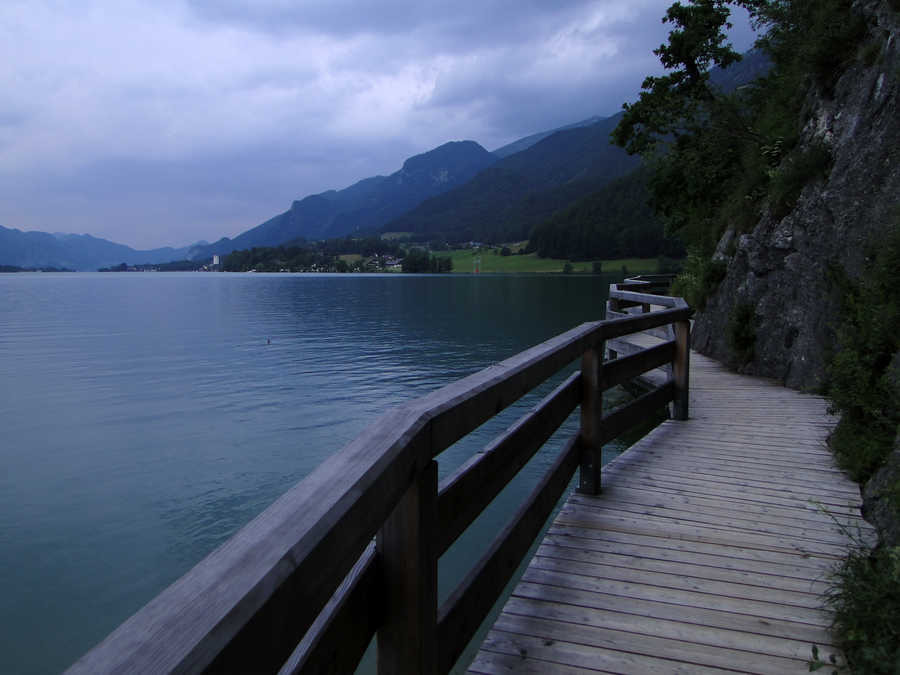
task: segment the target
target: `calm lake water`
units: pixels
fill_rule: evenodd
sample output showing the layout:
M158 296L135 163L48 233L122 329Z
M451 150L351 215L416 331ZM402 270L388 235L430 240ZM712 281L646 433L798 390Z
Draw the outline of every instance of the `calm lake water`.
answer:
M601 319L610 276L488 276L148 274L0 274L0 466L0 673L45 673L63 669L389 408L494 363L587 320ZM523 495L550 460L543 452L441 563L442 595L459 579L461 561L470 562L503 522L513 500ZM439 458L443 476L535 402L533 395Z

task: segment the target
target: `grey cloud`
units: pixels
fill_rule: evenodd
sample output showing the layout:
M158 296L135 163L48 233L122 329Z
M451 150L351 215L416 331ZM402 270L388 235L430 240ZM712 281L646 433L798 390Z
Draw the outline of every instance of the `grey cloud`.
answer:
M116 0L93 0L93 11L74 10L66 3L37 0L0 8L0 22L18 27L0 47L2 106L0 117L0 225L30 229L87 232L137 246L179 245L238 233L287 208L292 200L331 188L341 188L369 175L394 172L407 157L452 140L473 139L491 150L522 136L596 115L610 115L635 96L643 76L660 68L650 51L665 39L667 28L659 22L670 0L606 0L443 2L392 0L381 2L262 0Z

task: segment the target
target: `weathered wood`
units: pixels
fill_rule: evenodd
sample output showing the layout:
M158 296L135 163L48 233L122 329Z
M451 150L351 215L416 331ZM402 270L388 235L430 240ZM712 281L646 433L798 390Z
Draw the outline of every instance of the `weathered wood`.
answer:
M617 358L624 356L639 354L643 353L647 349L646 347L635 343L629 340L627 336L624 338L620 338L608 340L606 343L607 348L617 354Z
M420 408L431 421L432 454L436 455L570 363L599 341L605 328L604 322L599 321L582 325L479 372L450 384L420 399Z
M603 365L603 386L607 389L624 383L639 375L672 361L676 352L676 346L673 340L648 349L641 350L629 356L619 358Z
M438 621L439 671L445 673L450 670L512 576L566 488L578 464L579 458L577 435L567 443L546 475L519 509L511 521L494 540L487 552L448 598L440 609Z
M673 368L673 379L675 387L673 418L677 420L687 420L689 416L689 371L690 349L690 321L682 320L675 323L676 356Z
M610 413L603 418L601 430L598 440L602 445L614 439L638 423L645 420L672 400L674 389L672 383L667 383L641 396Z
M603 381L603 345L587 350L582 357L580 382L582 386L579 440L580 452L580 467L578 491L586 494L597 495L601 490L602 443L598 441L600 437L603 414L602 409L602 395L605 388Z
M824 443L829 427L825 405L805 395L775 388L771 383L729 373L700 355L690 355L690 420L664 422L604 468L604 491L600 496L570 495L489 635L505 634L502 640L489 638L481 654L520 655L516 670L537 672L544 663L631 673L624 663L634 652L653 660L646 665L661 672L699 672L705 667L769 673L806 672L812 643L827 657L834 652L828 630L831 619L822 598L829 572L850 546L848 532L814 507L814 499L832 506L839 522L846 518L851 532L865 540L872 530L859 516L859 491L833 468ZM604 378L610 377L610 369L633 356L605 364Z
M279 669L353 565L404 491L418 461L429 454L422 443L420 413L406 406L390 413L325 463L123 624L70 668L72 673L125 672L135 673L194 672L208 668L238 668L253 662L253 670Z
M432 461L413 481L409 489L379 532L377 540L377 549L381 557L385 590L384 621L378 632L378 668L380 673L420 673L424 675L435 675L437 671L436 617L437 613L437 559L434 534L436 519L437 463Z
M625 318L613 319L602 322L594 339L596 342L602 339L608 340L666 325L678 321L685 321L690 318L692 310L686 307L671 308Z
M584 353L601 354L603 341L689 319L691 311L679 298L651 302L670 309L585 324L388 413L150 603L73 666L72 672L193 672L201 670L275 670L313 661L311 656L335 649L328 626L339 625L367 592L371 567L347 577L376 532L386 561L384 575L399 579L403 532L428 530L429 536L414 539L413 582L396 586L407 600L414 595L411 588L429 578L429 561L457 535L458 523L441 540L431 536L434 524L434 487L428 494L432 504L414 518L412 507L397 507L413 499L426 500L420 485L433 457ZM562 417L576 384L561 399L500 442L511 447L533 432L532 445L547 434L552 421ZM428 670L435 650L427 636L422 644L398 659ZM646 304L649 294L616 290L609 303ZM402 651L399 626L380 631L387 651ZM420 597L411 621L435 614ZM602 374L597 357L597 394L588 408L598 409ZM361 622L360 636L369 630L370 619ZM611 418L614 426L626 418L623 413ZM352 591L344 587L351 582L361 584ZM349 659L356 645L340 655ZM492 482L485 494L497 488ZM387 584L393 598L394 585Z
M519 420L483 450L442 481L438 497L437 554L442 555L457 538L499 493L565 420L581 399L581 373L574 373L538 404L530 413Z
M614 297L620 302L625 301L643 304L653 304L671 308L678 307L685 307L686 303L681 298L657 295L651 293L647 293L628 290L621 290L617 289L609 294Z
M366 550L291 656L279 671L277 675L338 675L354 671L383 619L384 598L381 566L372 543Z

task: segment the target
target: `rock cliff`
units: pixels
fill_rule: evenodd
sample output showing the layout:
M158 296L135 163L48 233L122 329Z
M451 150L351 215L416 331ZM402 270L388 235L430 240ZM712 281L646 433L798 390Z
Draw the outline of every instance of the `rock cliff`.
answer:
M812 88L806 97L805 120L800 150L825 146L834 159L826 176L806 185L789 213L763 216L751 232L743 234L729 230L720 242L716 256L728 263L725 278L695 322L694 347L746 372L772 377L798 389L816 389L823 382L826 356L833 347L835 321L839 302L825 275L829 265L841 266L852 279L865 268L868 245L889 227L896 227L900 185L900 42L898 14L890 0L859 0L855 5L868 19L869 33L852 65L841 75L831 93ZM752 307L749 329L755 337L750 361L739 361L729 341L729 328L740 308Z

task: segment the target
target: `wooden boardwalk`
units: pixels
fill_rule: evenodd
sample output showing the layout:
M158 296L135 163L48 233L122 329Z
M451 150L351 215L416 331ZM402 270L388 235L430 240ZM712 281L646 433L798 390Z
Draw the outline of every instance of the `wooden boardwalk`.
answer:
M825 660L834 650L823 598L829 572L850 546L847 531L869 538L872 529L859 517L860 496L857 486L836 469L824 442L833 423L823 399L789 390L773 382L732 373L713 360L691 353L690 421L665 421L603 471L603 494L595 498L573 493L555 519L524 574L469 667L472 673L717 673L721 672L806 673L814 643Z

